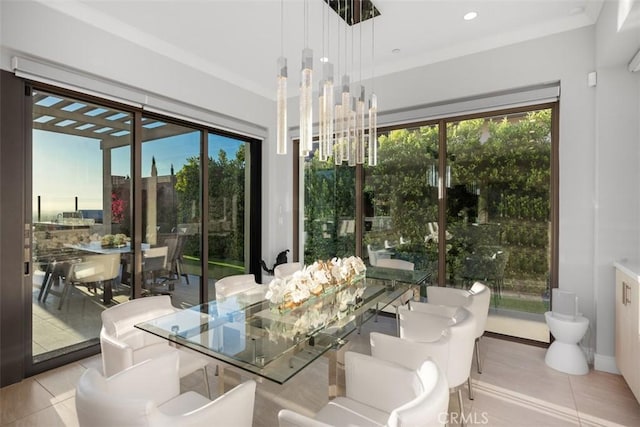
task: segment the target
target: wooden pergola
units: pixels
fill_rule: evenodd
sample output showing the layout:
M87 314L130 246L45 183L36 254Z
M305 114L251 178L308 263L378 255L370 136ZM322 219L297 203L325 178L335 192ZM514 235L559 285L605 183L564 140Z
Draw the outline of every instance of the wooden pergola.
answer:
M112 190L111 167L111 150L121 147L133 145L133 111L124 111L110 107L49 94L45 92L33 91L33 129L87 138L100 141L100 145L103 155L103 223L107 225L111 224L111 194ZM142 117L142 142L156 140L188 133L190 129L179 126L170 126L166 122L152 118Z

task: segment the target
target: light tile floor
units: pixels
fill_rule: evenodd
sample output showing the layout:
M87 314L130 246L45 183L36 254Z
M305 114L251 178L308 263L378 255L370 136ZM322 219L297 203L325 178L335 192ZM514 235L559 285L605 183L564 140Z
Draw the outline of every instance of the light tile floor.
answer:
M621 376L594 371L584 376L573 376L558 372L546 366L544 362L545 349L514 342L485 337L481 341L483 372L480 376L473 367L472 374L475 391L475 400L469 400L464 390L465 420L467 425L512 426L640 426L640 407ZM92 367L100 369L102 360L99 355L34 376L17 384L0 389L0 426L78 426L74 401L75 383L85 369ZM289 408L310 415L327 403L327 358L321 358L284 385L278 385L265 380L258 383L254 416L254 427L277 427L277 413L282 408ZM368 322L359 335L350 336L351 350L369 353L368 334L372 329L388 334L395 331L394 318L380 317L378 322ZM182 389L192 389L204 393L204 386L201 373L196 372L182 380ZM248 377L225 368L226 389ZM212 362L209 377L212 382L212 390L217 390L218 377L213 376L214 367ZM456 398L452 395L451 412L457 412Z

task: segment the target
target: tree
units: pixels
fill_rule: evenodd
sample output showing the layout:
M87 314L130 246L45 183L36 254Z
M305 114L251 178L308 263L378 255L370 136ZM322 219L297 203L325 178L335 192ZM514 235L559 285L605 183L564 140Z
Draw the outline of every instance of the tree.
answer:
M233 261L244 262L244 224L245 210L244 203L245 181L245 157L244 150L245 146L241 144L236 153L234 159L229 159L226 152L222 149L218 153L217 158L209 157L208 161L209 203L208 211L209 233L209 248L210 256ZM178 196L178 212L181 222L187 223L200 222L200 157L190 157L186 163L176 174L176 192ZM186 251L193 255L200 256L200 251L198 237L189 240Z
M319 259L329 259L336 256L341 257L355 253L355 239L353 233L344 233L342 225L347 221L355 220L355 169L346 165L335 166L331 158L328 162L321 162L316 156L314 152L305 164L305 207L304 211L306 239L304 260L307 264Z
M375 211L375 215L387 215L392 218L394 239L402 237L407 240L422 241L429 234L428 223L437 221L437 191L436 182L430 182L427 178L431 172L437 170L438 146L438 127L428 126L414 130L410 129L395 130L379 137L379 164L374 167L368 167L366 171L368 178L365 192L373 194L373 206L380 207L382 212Z

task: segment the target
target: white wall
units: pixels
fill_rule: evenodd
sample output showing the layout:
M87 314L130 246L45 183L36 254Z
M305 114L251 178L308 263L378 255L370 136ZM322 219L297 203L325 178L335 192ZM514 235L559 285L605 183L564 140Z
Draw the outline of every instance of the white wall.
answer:
M624 66L640 43L636 30L628 29L625 34L615 33L614 19L616 3L606 1L598 25L463 57L396 74L377 77L375 83L381 112L560 80L560 287L578 292L582 312L592 321L592 342L600 368L610 371L613 352L613 277L611 261L624 258L637 259L640 251L638 169L640 154L638 147L638 76L626 72ZM10 69L10 57L15 53L44 59L175 99L267 128L267 135L271 135L275 108L273 102L156 54L143 51L138 45L105 33L38 4L2 1L0 67ZM278 157L268 138L263 147L263 256L269 265L278 251L291 247L292 183L291 155ZM587 73L598 70L598 84L596 88L587 87ZM289 108L290 122L294 124L297 116L294 108Z
M147 50L125 38L117 37L39 3L38 2L2 2L2 40L3 49L0 66L4 69L11 70L10 58L11 54L23 54L49 61L128 85L146 92L159 94L267 127L271 120L270 112L274 107L272 101L243 89L169 59L165 56Z
M616 2L606 2L601 12L596 28L596 66L598 81L596 92L596 144L595 148L596 168L594 183L596 189L594 238L595 244L593 272L596 298L597 334L595 366L600 369L611 371L615 369L614 350L614 328L615 322L614 303L614 276L613 261L636 261L640 259L640 204L639 191L640 176L638 162L640 142L639 129L640 73L631 74L625 66L640 47L640 31L632 25L622 26L622 30L618 31L618 11Z

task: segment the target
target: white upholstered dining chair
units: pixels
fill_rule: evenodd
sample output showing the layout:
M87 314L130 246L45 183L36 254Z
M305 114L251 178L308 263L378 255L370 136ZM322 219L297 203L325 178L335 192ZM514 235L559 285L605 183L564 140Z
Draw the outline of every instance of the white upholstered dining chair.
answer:
M179 358L177 351L151 359L145 360L110 377L105 377L93 368L89 368L80 378L76 387L75 403L80 427L146 426L159 427L170 427L212 425L247 427L252 426L256 383L252 380L246 381L212 401L193 391L180 394Z
M432 358L445 372L449 386L453 391L457 391L461 415L463 411L463 402L461 388L465 382L470 386L470 373L473 356L475 329L475 319L472 313L464 308L457 308L451 318L447 317L413 310L414 303L411 308L399 307L400 325L400 338L372 332L370 336L372 355L378 358L395 361L404 361L404 365L415 369L417 363L427 357ZM386 340L388 345L379 344ZM388 352L397 353L393 355Z
M210 389L206 367L209 362L208 358L185 349L177 349L169 345L168 341L136 328L136 324L173 313L179 310L172 305L170 295L160 295L135 299L106 309L101 313L102 323L100 338L104 375L110 377L144 360L157 357L170 352L177 352L179 359L180 376L183 377L202 368L207 393L210 397Z
M387 259L391 257L391 253L385 249L379 250L373 249L369 243L367 246L368 257L369 259L369 264L372 266L378 266L378 261L382 259Z
M404 270L414 270L414 263L405 260L393 258L382 258L377 260L377 264L376 267ZM410 303L414 296L413 290L409 289L400 296L400 297L389 304L392 308L394 306L397 326L397 335L399 336L400 332L399 327L398 307ZM376 321L378 312L376 311Z
M224 298L248 291L258 286L262 286L257 283L254 274L240 274L236 275L232 275L221 278L216 281L215 284L216 299Z
M482 371L479 346L480 340L485 331L491 299L491 288L480 282L475 282L469 290L432 286L427 288L427 300L429 304L457 307L463 307L469 310L474 316L476 320L476 329L474 346L477 370L480 375ZM419 311L421 304L416 304L414 308Z
M345 363L346 395L333 399L311 418L287 409L280 410L278 417L280 427L381 426L397 427L404 426L425 427L445 425L449 398L448 386L443 371L431 360L425 359L417 369L407 368L398 364L355 352L345 352Z
M290 263L286 263L275 266L274 271L274 277L280 279L290 276L294 273L303 269L303 264L299 262L292 262Z
M266 285L263 285L256 282L254 274L241 274L223 277L215 282L215 289L216 299L221 309L221 304L226 304L231 303L232 306L241 301L243 305L256 303L264 299L265 292L268 289ZM228 298L229 300L225 302Z
M377 267L392 268L404 270L414 270L414 263L405 260L394 258L382 258L377 260Z

